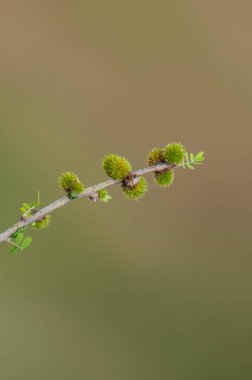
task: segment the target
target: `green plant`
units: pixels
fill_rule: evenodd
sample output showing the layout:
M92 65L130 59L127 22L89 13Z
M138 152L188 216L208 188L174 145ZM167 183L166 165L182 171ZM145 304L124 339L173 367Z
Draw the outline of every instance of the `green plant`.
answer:
M41 230L49 226L51 219L50 214L59 207L62 207L78 198L87 197L92 200L107 203L111 198L106 189L115 185L121 184L122 188L122 192L127 198L135 200L142 198L147 192L147 182L144 176L149 173L154 173L154 178L157 184L161 187L166 187L172 184L174 180L174 170L179 167L194 169L195 165L204 163L204 155L202 151L195 155L192 153L188 154L180 143L171 143L162 148L155 148L151 150L147 157L148 167L133 172L131 165L127 159L115 154L110 154L104 157L102 161L102 167L110 179L97 185L85 188L75 173L69 171L62 174L58 179L59 186L67 195L40 209L40 195L37 191L37 200L29 203L24 203L20 209L22 213L19 221L0 234L0 242L8 242L11 246L11 253L22 251L30 245L33 239L29 236L25 237L24 235L29 225L36 230Z

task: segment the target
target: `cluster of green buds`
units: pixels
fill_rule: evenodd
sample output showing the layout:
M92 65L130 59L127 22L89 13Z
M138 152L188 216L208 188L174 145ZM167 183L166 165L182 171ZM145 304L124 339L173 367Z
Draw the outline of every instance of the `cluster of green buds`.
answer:
M156 183L162 187L168 187L173 183L174 177L174 168L180 166L192 168L192 163L184 161L190 156L186 153L183 145L179 143L169 143L163 148L155 148L150 151L147 157L147 162L149 167L153 166L157 166L157 170L154 173ZM107 175L111 178L122 182L122 193L128 198L137 200L144 196L147 191L147 183L144 177L135 175L132 171L132 166L126 158L115 154L109 154L102 159L102 166ZM198 157L198 162L194 161L193 164L198 163L204 159L202 151L196 157ZM158 164L165 164L168 166L162 169L158 169ZM194 157L192 153L190 157Z
M137 177L132 173L132 169L131 165L127 159L118 155L114 154L109 154L104 157L102 161L102 166L107 175L114 180L118 180L122 182L122 191L125 196L130 199L140 199L146 194L147 190L147 183L144 177L142 176Z
M162 187L168 187L173 183L174 179L174 172L173 168L180 164L184 161L185 154L185 150L183 146L179 143L169 143L163 148L155 148L151 150L147 157L148 166L154 166L160 164L170 164L170 168L163 169L163 170L154 172L155 176L155 182Z
M148 187L147 182L143 174L151 171L154 172L154 181L161 187L168 187L174 182L174 169L181 166L185 169L194 169L194 165L201 164L204 160L204 153L200 152L195 155L187 152L182 144L173 142L168 144L163 148L155 148L150 151L147 157L148 168L134 172L130 163L126 158L116 154L108 154L102 160L102 167L107 175L114 181L109 181L109 186L117 183L121 183L123 195L130 199L138 200L146 194ZM33 238L23 236L28 224L35 230L40 230L49 226L51 219L49 214L44 215L40 218L32 217L39 211L40 203L39 191L35 202L28 203L24 203L20 209L22 213L21 222L24 222L22 227L17 228L15 232L9 237L8 242L12 244L11 252L15 252L27 248L30 244ZM81 196L85 195L94 201L100 201L106 203L112 198L105 189L108 185L106 182L89 189L84 195L85 188L79 178L75 173L69 171L60 175L58 179L59 186L67 195L69 199L73 200Z

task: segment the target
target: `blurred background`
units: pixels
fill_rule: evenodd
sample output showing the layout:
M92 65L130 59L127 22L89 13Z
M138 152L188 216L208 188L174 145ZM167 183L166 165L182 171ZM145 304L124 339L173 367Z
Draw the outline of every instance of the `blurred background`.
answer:
M143 200L136 202L125 199L118 188L111 189L112 201L108 204L96 203L83 199L55 212L50 229L32 233L33 243L23 254L9 254L7 243L0 246L0 359L1 377L5 380L55 379L164 380L244 380L252 378L251 229L251 167L250 162L252 80L252 5L250 1L151 0L105 1L12 1L2 0L0 6L0 65L1 231L19 219L21 203L36 200L36 191L40 190L42 204L47 204L63 195L57 184L57 177L66 170L75 171L87 187L107 179L101 168L101 158L108 153L117 153L128 157L135 169L145 167L147 154L154 146L163 146L172 141L181 141L189 152L205 151L206 163L192 171L180 169L175 172L175 181L171 188L163 190L154 185L152 176L148 176L150 190Z

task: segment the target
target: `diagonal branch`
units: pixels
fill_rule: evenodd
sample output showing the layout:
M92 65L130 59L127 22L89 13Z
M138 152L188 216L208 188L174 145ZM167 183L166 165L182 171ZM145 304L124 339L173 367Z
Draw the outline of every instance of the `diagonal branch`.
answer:
M48 214L50 214L57 209L64 206L73 201L73 199L70 199L67 195L57 200L42 208L38 211L25 220L21 220L0 234L0 243L7 241L11 236L17 229L28 225L38 220L40 220ZM111 179L96 185L86 188L83 192L78 195L76 199L84 197L90 197L95 194L100 190L108 188L119 184L123 182L120 180L113 180ZM131 174L138 177L152 172L158 172L167 169L175 168L177 165L167 163L163 163L135 171Z

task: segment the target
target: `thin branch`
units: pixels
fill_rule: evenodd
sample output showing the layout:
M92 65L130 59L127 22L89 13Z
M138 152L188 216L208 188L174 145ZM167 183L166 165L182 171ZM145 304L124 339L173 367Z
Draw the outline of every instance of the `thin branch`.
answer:
M21 220L0 234L0 243L7 241L11 236L17 229L28 225L38 220L40 220L48 214L50 214L57 209L64 206L73 201L67 195L61 198L42 208L25 220ZM86 188L83 192L78 195L76 199L86 197L90 197L97 193L100 190L108 188L119 184L123 182L120 180L113 180L111 179L96 185ZM133 172L132 174L137 177L153 172L158 172L167 169L175 168L177 166L173 164L164 163L138 170Z

